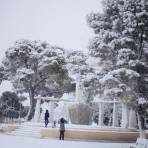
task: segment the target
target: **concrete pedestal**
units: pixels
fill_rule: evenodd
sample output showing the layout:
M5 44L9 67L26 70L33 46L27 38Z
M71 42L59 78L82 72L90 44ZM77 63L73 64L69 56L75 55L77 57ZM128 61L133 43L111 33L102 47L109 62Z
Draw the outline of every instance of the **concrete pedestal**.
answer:
M69 112L71 123L74 124L89 125L93 124L92 123L92 118L93 112L91 108L86 104L85 104L79 103L81 104L74 104L69 107Z

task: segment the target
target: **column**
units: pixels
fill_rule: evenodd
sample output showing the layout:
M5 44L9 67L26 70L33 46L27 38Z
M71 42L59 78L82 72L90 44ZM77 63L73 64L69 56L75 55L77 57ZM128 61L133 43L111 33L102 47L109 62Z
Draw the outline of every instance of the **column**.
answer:
M79 85L80 85L79 78L77 78L76 83L76 100L75 100L77 104L79 101L79 88L80 90Z
M98 124L100 127L102 124L102 102L99 102L99 111Z
M130 109L129 114L129 128L136 128L137 126L136 114L134 110L132 109Z
M39 122L40 120L40 109L41 103L41 99L37 99L37 103L36 104L34 118L34 122Z
M115 127L116 125L116 105L114 101L113 106L113 121L112 126Z
M78 103L80 102L80 96L81 98L80 93L81 93L80 84L81 77L80 72L76 77L76 97L75 102Z
M117 107L117 103L115 101L113 104L113 121L112 126L114 127L118 127L118 117L117 113L118 113Z
M86 103L85 92L84 87L84 83L82 79L82 76L80 74L77 76L76 87L76 103Z
M129 111L127 107L127 104L122 103L122 116L121 127L126 128L128 128L129 123L128 116Z
M53 116L54 112L53 113L54 105L54 101L50 101L49 104L49 113L50 115L49 120L52 124L53 120L54 114Z

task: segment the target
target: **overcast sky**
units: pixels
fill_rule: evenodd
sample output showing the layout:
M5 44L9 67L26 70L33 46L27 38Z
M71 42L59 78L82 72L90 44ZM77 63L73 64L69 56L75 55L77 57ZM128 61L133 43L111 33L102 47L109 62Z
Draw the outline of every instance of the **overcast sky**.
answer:
M88 44L88 40L92 37L93 31L87 26L86 19L86 15L92 11L101 11L101 0L0 0L0 50L1 52L0 59L3 55L5 50L9 47L14 44L17 39L22 39L45 40L52 45L57 45L69 49L79 49L85 50Z
M87 26L86 19L86 15L93 11L95 12L102 11L101 0L0 0L0 62L4 54L5 50L9 47L12 46L17 39L26 39L41 40L45 40L52 45L56 45L68 49L86 50L87 45L89 40L93 35L93 31ZM8 88L8 83L0 85L0 93Z

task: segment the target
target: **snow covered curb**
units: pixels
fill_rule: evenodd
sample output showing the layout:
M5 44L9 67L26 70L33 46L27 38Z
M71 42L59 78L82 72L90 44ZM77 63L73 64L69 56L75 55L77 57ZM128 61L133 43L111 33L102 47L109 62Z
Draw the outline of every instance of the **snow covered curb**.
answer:
M66 130L65 134L65 138L79 139L86 140L100 140L117 141L128 141L126 142L131 141L129 142L133 141L137 141L136 140L139 135L139 133L137 132L118 131L94 131L88 130L90 131L86 130L87 131L83 130L84 131L80 130L68 130L70 129ZM42 138L48 137L52 137L57 138L59 137L59 130L57 129L42 129L40 132ZM148 137L148 134L147 135Z
M9 125L5 124L0 124L0 134L1 132L4 133L10 133L16 129L18 127L15 125L11 125L7 124Z

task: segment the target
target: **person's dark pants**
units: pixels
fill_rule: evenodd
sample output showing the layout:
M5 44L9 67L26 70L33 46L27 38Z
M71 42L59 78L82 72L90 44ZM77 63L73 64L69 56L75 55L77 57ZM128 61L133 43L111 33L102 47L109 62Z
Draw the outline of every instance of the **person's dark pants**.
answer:
M60 131L60 135L59 138L60 140L64 140L64 132L66 131Z
M46 128L49 122L48 119L45 119L45 126Z

